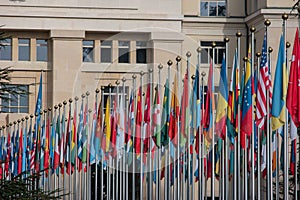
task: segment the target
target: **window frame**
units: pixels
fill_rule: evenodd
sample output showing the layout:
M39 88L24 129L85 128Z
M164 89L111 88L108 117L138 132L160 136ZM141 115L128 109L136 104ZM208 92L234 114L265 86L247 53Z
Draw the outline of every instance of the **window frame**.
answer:
M199 10L200 12L200 17L227 17L227 10L228 6L227 5L227 0L200 0L200 6L199 4L200 8ZM224 3L225 5L225 11L224 15L219 15L219 4L223 3L222 4ZM212 4L216 4L216 9L215 13L217 14L214 15L210 14L210 9L211 9L210 5ZM202 10L202 4L204 4L207 3L207 14L204 14Z
M94 50L95 46L95 41L93 40L83 40L82 43L82 62L88 63L92 63L95 62ZM87 53L85 53L85 49L92 49ZM85 42L92 42L92 45L85 44Z
M136 63L139 64L147 64L147 52L148 54L147 50L148 48L147 41L136 41ZM139 51L140 51L143 50L142 53L143 53L145 58L143 59L145 60L141 61L139 59ZM138 45L140 43L143 45Z
M18 38L18 61L30 61L31 46L30 42L30 38ZM25 53L26 53L26 57L25 59L21 58L23 59L19 58L22 56L20 56L22 52L24 49L22 48L20 47L26 47L25 49L28 49L28 52L26 52L24 53L25 56ZM29 43L21 43L19 42L23 40L23 41L27 41Z
M100 63L110 63L112 62L113 48L113 41L111 40L100 40ZM110 58L109 60L111 61L105 61L105 59L102 59L104 55L102 54L103 50L110 50ZM110 42L110 44L102 44L105 42Z
M203 62L204 57L203 53L201 53L201 64L210 64L210 59L212 59L212 49L211 45L212 41L200 41L200 46L203 52L206 51L207 53L207 62ZM218 41L217 40L215 50L216 48L215 55L215 64L222 64L222 60L223 54L225 51L225 42L221 41Z
M25 93L26 94L12 94L7 92L3 95L7 95L8 100L1 99L1 101L0 108L1 106L0 113L30 113L29 112L29 104L30 106L29 99L30 99L29 94L29 89L30 91L29 85L23 84L8 84L10 85L6 85L6 87L10 87L15 89L18 88L20 92L22 86ZM27 104L25 105L20 105L25 102L23 101L22 100L22 96L26 98L27 100ZM13 105L13 102L17 103L17 105ZM4 107L3 105L3 100L5 103ZM23 112L22 109L27 109ZM8 109L4 111L3 110L3 109ZM16 110L16 111L13 110L17 109Z
M130 40L118 40L118 63L124 64L128 64L132 63L130 61L131 56L130 53ZM129 50L125 53L121 55L120 54L120 50L122 50L123 49L127 49ZM128 43L128 46L121 46L120 43L121 43L123 42L126 43L124 42ZM126 56L127 55L126 61L122 61L119 59L121 59Z
M12 61L12 48L13 50L12 45L12 38L6 38L0 41L1 46L0 47L0 60L3 61ZM4 51L6 47L10 47L10 49L8 50L10 50L9 54L10 58L6 59L3 59L1 55L2 53L2 51ZM8 40L11 42L6 41Z
M48 52L49 46L48 48L49 42L48 44L48 39L36 38L36 61L41 62L48 62ZM39 58L38 53L39 52L38 47L43 47L45 46L46 48L46 59L37 59ZM38 44L38 41L44 41L47 43L45 44Z

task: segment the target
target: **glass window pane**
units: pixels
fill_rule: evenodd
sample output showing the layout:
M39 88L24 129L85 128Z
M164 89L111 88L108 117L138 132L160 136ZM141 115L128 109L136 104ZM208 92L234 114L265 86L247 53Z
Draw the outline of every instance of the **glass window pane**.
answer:
M9 100L8 101L4 101L2 98L1 107L1 112L5 112L18 113L20 112L27 113L29 112L29 86L27 85L9 85L5 87L8 88L10 88L19 94L9 94L7 93L2 96L5 97ZM24 93L25 94L20 94L22 93Z
M218 2L218 16L226 16L226 2L225 1L223 2Z
M29 113L29 108L27 107L20 107L19 112L22 113Z
M110 63L112 60L112 41L101 41L101 62L106 63Z
M93 47L94 49L94 41L90 40L84 40L83 43L83 62L94 62Z
M118 59L119 63L129 63L129 45L130 45L129 41L119 41L119 57Z
M218 49L218 62L216 63L221 64L222 62L224 52L225 54L225 49Z
M8 94L4 94L2 99L1 102L1 107L2 105L1 112L7 113L8 111L9 113L9 107L8 109L9 105L9 100L8 99L9 95Z
M30 40L28 39L19 39L18 42L19 47L18 52L20 62L21 61L29 61L30 59Z
M200 5L200 15L203 16L208 16L208 2L201 2Z
M209 16L217 16L217 3L215 2L210 2L209 5Z
M138 63L146 63L146 56L147 52L146 49L138 49L136 50L137 54L136 61Z
M11 40L10 38L2 40L0 42L1 45L0 46L0 60L11 60L12 58Z
M201 63L208 63L208 49L207 48L203 48L201 52Z
M47 40L39 39L37 39L36 42L36 53L37 53L36 57L37 61L47 61L48 59L48 45Z

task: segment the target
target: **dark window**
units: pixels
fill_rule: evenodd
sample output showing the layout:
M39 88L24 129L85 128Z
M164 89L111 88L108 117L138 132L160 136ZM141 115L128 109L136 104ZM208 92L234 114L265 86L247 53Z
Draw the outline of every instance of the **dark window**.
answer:
M30 39L18 39L18 60L21 61L29 61L30 59Z
M147 63L147 43L143 41L137 41L136 44L136 63Z
M106 63L111 63L112 61L112 41L101 41L101 62Z
M48 44L47 40L41 39L37 39L36 42L36 53L37 53L36 57L37 61L47 61L48 59Z
M226 16L226 1L222 0L203 0L203 1L201 0L200 5L200 16L218 16L222 17Z
M94 54L93 56L94 50L93 52L94 46L94 41L92 40L83 40L83 62L94 62Z
M116 99L117 91L117 87L112 87L110 91L109 92L109 87L107 86L105 86L104 93L104 111L106 108L106 106L107 100L110 94L111 99L110 100L110 108L112 111L113 107L113 103ZM121 95L123 95L123 87L121 86L120 85L118 90L119 90L118 94L119 98L118 98L120 102L121 98ZM128 86L125 86L125 99L127 95L128 94L129 88ZM103 112L105 113L105 111Z
M9 37L8 39L1 40L0 43L0 60L12 60L12 51L11 44L12 46L12 41Z
M27 85L5 85L7 86L2 86L4 87L8 90L12 90L16 93L13 94L6 92L3 94L3 98L1 98L1 112L6 113L28 113L29 111L29 86Z
M129 63L129 58L130 60L129 54L130 46L130 42L128 41L119 41L119 44L118 49L119 55L118 62L121 63Z
M208 42L204 41L206 42L201 42L201 49L202 47L201 55L201 63L205 64L209 64L210 63L210 59L212 59L213 55L212 47L211 46L212 42ZM222 63L223 53L225 53L225 43L223 42L216 42L215 53L215 62L216 64L220 64Z

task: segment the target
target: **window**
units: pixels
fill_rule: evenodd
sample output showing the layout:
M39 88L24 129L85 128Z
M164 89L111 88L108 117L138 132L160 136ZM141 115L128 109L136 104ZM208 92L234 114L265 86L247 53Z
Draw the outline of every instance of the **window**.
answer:
M29 61L30 59L30 39L18 39L18 55L19 61Z
M93 52L94 46L94 41L92 40L84 40L83 43L83 62L94 62L94 57L93 53L95 52Z
M136 63L147 63L147 43L143 41L137 41L136 44Z
M9 38L5 39L0 41L0 60L12 60L12 50L11 46L12 44L12 40Z
M1 98L1 112L6 113L28 113L29 111L29 86L27 85L7 85L6 84L5 89L15 91L15 93L13 94L6 92L3 94L3 98Z
M218 1L219 0L211 0L213 1L207 0L201 0L200 5L200 16L217 16L221 17L226 16L226 1L222 0Z
M47 61L48 59L48 44L47 40L41 39L37 39L36 42L36 60L39 61Z
M201 42L201 49L202 47L201 56L201 63L204 64L208 64L210 63L210 59L212 59L212 48L211 46L212 42ZM225 43L223 42L216 42L215 53L215 64L220 64L222 63L223 53L225 53Z
M112 61L112 41L101 41L101 49L100 62L103 63L111 63Z
M121 63L129 63L129 60L130 56L129 58L130 42L128 41L119 41L119 48L118 46L119 50L118 48L119 55L118 62Z
M111 111L113 108L113 101L117 100L116 99L117 89L117 87L115 86L111 88L111 93L109 93L109 88L108 86L104 86L105 90L104 88L104 110L106 109L106 105L109 94L111 95L110 106ZM123 95L123 89L122 85L120 86L119 87L119 92L118 94L119 98L119 102L121 99L121 95ZM129 88L128 86L125 86L125 99L127 95L128 94ZM105 114L105 111L104 112Z

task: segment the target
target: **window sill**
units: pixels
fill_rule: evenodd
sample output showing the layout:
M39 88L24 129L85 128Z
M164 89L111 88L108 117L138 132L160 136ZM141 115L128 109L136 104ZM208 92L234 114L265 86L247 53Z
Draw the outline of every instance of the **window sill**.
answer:
M138 73L141 71L147 71L148 67L149 64L139 64L113 63L82 63L81 71L84 72L102 72L104 73L108 72L108 73L112 72L117 73Z
M0 61L0 66L1 68L9 66L13 67L10 69L15 70L47 70L48 62L40 61Z

